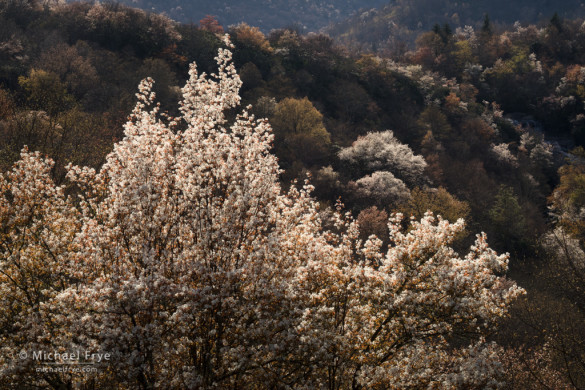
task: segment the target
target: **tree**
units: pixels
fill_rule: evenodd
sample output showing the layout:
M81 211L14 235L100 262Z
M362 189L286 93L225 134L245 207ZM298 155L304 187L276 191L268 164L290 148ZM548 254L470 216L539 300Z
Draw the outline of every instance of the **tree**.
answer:
M448 42L452 37L452 30L449 24L445 23L441 29L441 27L438 23L433 26L433 27L432 31L440 37L444 44L447 44Z
M491 304L508 301L522 292L515 287L507 286L508 282L501 278L491 277L489 282L480 275L484 272L490 273L506 267L506 256L498 256L488 248L484 235L479 235L471 252L464 258L459 258L449 246L455 235L463 229L463 220L451 224L440 218L435 218L429 213L419 222L412 222L406 234L401 226L401 214L391 218L389 225L391 245L385 255L379 255L380 240L372 239L365 243L357 264L344 269L344 277L349 289L340 291L338 314L339 319L335 326L343 339L337 352L330 361L328 372L337 374L334 388L489 388L498 386L496 366L492 365L496 350L494 345L486 345L483 341L460 348L451 349L450 341L458 339L464 345L469 334L478 336L500 309ZM474 308L480 301L488 304L482 318L475 317L478 313Z
M551 19L549 24L549 28L553 29L553 27L556 31L556 33L561 33L563 32L563 28L562 21L557 12L555 12Z
M191 78L183 90L184 98L181 109L187 130L176 133L157 118L157 108L144 112L145 107L152 103L151 81L141 83L140 102L125 130L126 138L116 146L98 174L74 168L72 174L81 185L92 187L99 196L86 200L84 214L87 221L79 237L85 250L78 254L96 273L85 272L85 285L70 290L69 304L78 309L77 326L84 330L86 345L115 352L118 382L143 387L209 387L215 384L274 382L276 377L265 378L264 370L279 371L278 361L273 362L274 354L288 356L296 328L280 323L288 316L295 325L294 299L287 300L287 282L298 265L294 260L321 257L321 247L307 248L312 254L295 253L293 242L303 237L300 220L306 207L313 208L304 192L291 194L290 219L279 216L287 198L279 193L277 160L268 153L272 137L265 122L256 123L245 111L226 131L223 110L238 105L240 81L230 60L231 52L221 49L218 59L220 71L215 82L198 75L195 66L190 69Z
M239 24L230 28L230 34L234 35L235 40L245 46L249 46L261 51L268 52L272 51L270 44L263 33L262 33L258 27L252 27L247 24L243 22Z
M5 388L34 387L36 383L45 383L54 388L66 388L71 379L68 374L50 373L44 374L36 372L35 362L29 357L17 357L21 350L30 355L32 351L42 351L73 352L74 346L58 318L67 313L56 309L54 304L58 296L74 281L70 272L74 237L79 229L81 221L77 212L65 199L63 187L57 187L51 178L52 161L41 158L40 153L32 153L24 149L19 160L9 172L0 175L0 309L0 386Z
M157 99L166 110L168 108L172 102L174 106L180 97L178 92L175 92L175 88L179 92L179 89L175 74L172 70L168 63L161 59L148 58L144 60L142 65L137 71L138 79L142 79L148 77L154 78L158 82L154 87L154 92L156 93Z
M75 95L78 100L81 100L99 81L96 69L88 58L84 58L80 53L80 49L84 50L84 45L78 42L77 47L64 44L59 44L43 52L37 62L37 67L47 72L56 74L67 87L68 91Z
M443 114L439 108L434 105L430 105L422 112L420 116L419 121L421 125L427 128L431 131L433 136L439 141L449 140L453 134L453 130L445 114Z
M376 171L370 175L366 175L355 182L350 182L348 185L350 191L358 200L365 201L365 204L374 204L382 208L390 206L395 206L410 200L410 192L404 182L394 176L391 172L385 171Z
M331 95L327 98L336 109L338 117L346 118L347 122L355 123L363 121L367 114L375 108L375 104L364 88L357 83L344 80L338 80L331 88Z
M200 29L208 31L215 34L221 34L225 33L223 28L219 23L216 17L212 15L206 15L206 17L200 20L199 23L199 27Z
M397 178L410 185L422 184L424 181L424 170L426 166L426 162L422 156L415 155L408 145L402 144L394 135L392 131L386 131L384 132L373 132L359 138L349 147L342 149L339 153L339 158L348 163L358 171L358 176L377 171L387 171Z
M448 192L445 188L441 187L437 189L426 189L416 188L411 191L411 199L403 210L406 215L412 216L417 220L421 219L427 211L431 211L435 214L440 215L445 219L451 221L456 221L460 219L468 221L471 210L467 202L459 200Z
M486 13L484 16L483 24L481 30L481 34L482 38L486 39L492 36L493 34L491 23L490 18L489 20L489 15Z
M262 75L258 68L255 64L251 62L247 62L241 67L240 72L240 76L242 80L243 84L243 89L250 90L262 86L263 82Z
M177 24L166 16L154 13L149 13L117 3L94 3L85 15L86 25L93 37L105 47L114 50L123 48L130 44L139 56L153 56L172 44L182 39L176 28Z
M362 243L356 222L337 213L333 215L335 231L324 230L309 184L283 194L278 180L279 166L270 150L273 137L267 121L255 119L245 110L230 123L223 112L238 106L240 83L228 49L221 49L217 57L219 72L210 78L199 74L194 63L182 95L181 118L164 119L154 103L151 79L144 80L123 140L117 143L100 170L69 166L69 180L78 186L76 202L47 178L51 163L25 151L12 174L0 177L0 214L2 225L0 268L0 299L6 299L0 310L1 384L10 387L51 387L115 386L127 388L355 388L413 388L430 387L489 388L498 386L497 347L482 338L522 290L500 275L507 269L507 256L494 254L481 234L467 256L461 258L449 245L463 226L462 220L452 224L428 214L405 230L399 214L389 219L389 248L382 254L380 240L373 237ZM41 348L109 353L100 373L63 377L68 383L51 382L52 377L34 372L35 362L9 354ZM22 275L31 280L36 300L10 297L23 294L14 249L26 249L21 243L35 245L23 253L38 264ZM21 312L35 332L10 317ZM17 218L29 212L42 217ZM35 322L37 310L45 316Z
M382 208L387 207L392 208L409 200L410 196L409 186L421 185L425 182L424 171L426 163L423 157L415 155L408 146L399 142L391 131L384 132L373 132L359 138L349 147L342 149L338 154L341 161L345 163L354 176L360 178L355 181L350 181L347 187L349 197L357 201L362 205L364 200L367 205L374 204Z
M584 161L585 152L581 146L572 151L573 155L570 163L563 166L559 169L560 182L553 192L550 197L551 209L557 219L558 224L565 229L569 233L583 242L585 242L585 220L583 211L585 208L585 165Z
M285 163L292 164L292 162L299 160L306 164L311 165L316 163L328 153L328 149L331 142L329 133L323 123L323 116L313 105L307 97L302 99L286 98L280 101L276 106L271 122L274 127L275 143L275 150L277 155L284 160Z
M511 241L510 244L515 245L519 244L525 239L526 231L526 225L522 209L512 188L507 186L502 185L495 199L493 206L489 211L489 216L494 230L499 238L502 242Z
M28 77L23 76L19 77L19 84L23 87L27 94L27 102L32 109L46 111L50 116L54 116L60 112L65 111L73 105L75 99L69 95L65 86L56 74L42 70L31 69L30 73Z
M570 388L582 388L585 384L585 345L583 337L583 325L585 321L585 254L584 249L585 225L583 221L583 208L585 204L585 165L582 158L584 154L581 147L572 152L572 157L567 164L559 169L560 182L550 197L552 215L555 219L555 225L538 240L545 255L537 267L539 298L525 303L526 320L531 329L535 329L539 338L548 344L552 358L552 368L561 373L561 377L570 384Z
M358 216L357 220L360 230L360 238L365 241L373 234L379 239L388 241L388 214L383 210L379 210L376 206L372 206L361 211Z

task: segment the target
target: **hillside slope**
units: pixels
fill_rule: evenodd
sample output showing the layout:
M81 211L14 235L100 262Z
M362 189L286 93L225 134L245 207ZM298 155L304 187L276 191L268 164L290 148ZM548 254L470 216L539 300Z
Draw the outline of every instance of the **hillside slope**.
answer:
M215 15L223 26L227 26L241 22L245 22L258 27L265 32L275 28L280 28L292 25L297 25L307 32L316 31L330 23L343 20L359 9L383 6L388 1L382 0L255 0L242 1L228 0L217 2L202 0L187 1L183 0L122 0L121 2L131 6L153 11L165 13L175 20L187 23L192 22L196 23L207 15Z
M338 41L348 46L370 50L405 45L413 45L416 38L420 33L430 30L435 24L443 25L447 23L453 28L469 25L477 28L482 26L486 13L494 25L508 25L518 21L522 23L537 23L541 21L550 19L556 12L562 18L570 18L581 17L585 15L585 2L578 0L569 0L558 2L547 0L539 0L531 1L521 0L517 1L491 0L463 1L459 2L447 0L395 0L385 6L368 10L355 15L328 28L327 32Z

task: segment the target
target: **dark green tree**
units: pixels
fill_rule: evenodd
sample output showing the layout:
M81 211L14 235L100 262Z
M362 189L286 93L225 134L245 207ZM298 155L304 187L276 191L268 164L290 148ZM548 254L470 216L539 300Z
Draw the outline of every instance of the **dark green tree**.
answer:
M552 18L551 18L549 26L556 29L560 34L563 30L562 21L557 12L555 12Z
M492 36L493 33L490 19L488 14L486 13L484 16L483 24L481 30L482 35L487 36Z
M525 241L526 231L526 224L522 209L514 192L513 188L503 185L500 188L493 205L489 212L489 216L493 231L500 244L510 248L505 249L515 249Z

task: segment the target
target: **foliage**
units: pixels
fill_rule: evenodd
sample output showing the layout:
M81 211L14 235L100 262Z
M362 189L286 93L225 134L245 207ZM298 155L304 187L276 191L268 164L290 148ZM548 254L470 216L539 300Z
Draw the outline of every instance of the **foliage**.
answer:
M517 166L517 158L511 153L507 144L502 143L498 145L492 145L491 151L499 164L511 166Z
M56 74L40 70L32 69L28 77L19 77L19 84L24 88L27 93L27 101L31 109L45 111L51 115L54 115L71 107L73 101L72 97L68 95L66 87L60 81Z
M262 31L267 32L273 29L296 25L307 31L316 31L334 21L342 20L361 8L374 7L385 3L381 0L350 0L346 1L332 0L307 1L291 0L265 0L250 2L245 2L230 0L219 3L202 0L195 0L170 3L159 0L125 0L121 2L128 5L167 14L176 20L186 23L203 18L207 15L216 15L217 19L225 26L233 25L245 21L255 26L260 27Z
M178 118L162 119L148 78L140 84L139 101L124 129L124 139L117 143L100 170L69 165L68 178L79 187L77 202L49 179L51 162L25 150L12 172L1 176L0 216L2 225L0 290L5 301L0 312L0 344L4 352L46 350L86 350L112 353L101 373L82 375L38 375L34 369L35 360L2 353L0 381L7 386L97 386L186 388L243 387L372 388L437 387L493 388L499 386L498 347L484 338L522 290L500 275L507 270L508 255L496 255L481 233L467 255L461 258L450 246L455 235L464 228L461 220L453 224L429 213L403 230L400 214L388 220L390 246L382 253L378 238L360 242L357 223L334 213L338 234L323 228L309 185L283 193L278 181L279 167L270 150L272 135L267 121L257 121L245 110L229 122L224 111L238 106L241 82L231 61L231 51L221 48L217 57L219 71L209 79L192 64Z
M358 176L367 173L372 173L378 171L388 171L401 180L411 185L419 184L424 182L424 171L426 164L423 157L414 154L408 145L401 144L391 131L384 131L386 132L369 133L365 136L358 138L350 147L342 149L339 153L339 157L342 161L346 161L350 164L357 167L358 172Z
M492 224L500 239L507 238L514 238L516 241L522 239L526 231L525 222L522 213L521 207L518 202L518 200L512 188L509 187L501 186L495 200L493 207L490 209L489 214Z
M80 53L85 49L81 43L75 46L71 46L64 44L59 44L42 53L36 65L39 69L58 75L61 82L65 83L69 91L79 100L83 99L84 95L98 82L98 77L97 72L91 61Z
M546 344L542 350L531 350L527 348L520 348L507 350L503 356L503 365L507 378L506 388L511 390L514 389L522 390L547 389L554 389L563 390L573 388L569 382L564 378L563 373L553 367L553 362L554 348Z
M332 38L319 34L304 35L301 25L273 31L265 37L260 29L247 25L241 40L235 37L234 63L243 81L241 104L258 117L272 119L275 130L273 149L279 162L279 186L297 188L310 173L322 225L314 231L335 231L328 243L345 239L351 249L340 265L360 260L368 237L373 233L380 239L382 254L395 244L387 229L387 217L397 210L419 221L428 209L452 222L462 218L472 224L449 244L462 254L472 238L467 231L487 230L496 248L513 252L512 276L530 289L525 301L513 309L513 326L505 323L495 329L495 338L517 359L525 359L531 365L513 365L520 379L527 380L525 369L541 370L539 378L553 380L559 372L565 382L583 383L579 369L583 320L577 305L581 297L569 262L544 239L563 227L565 247L582 248L583 222L579 198L582 155L566 153L585 138L584 37L583 21L560 17L535 25L504 25L500 14L489 12L489 28L481 29L484 11L471 15L481 23L464 26L468 11L442 19L429 17L428 10L453 3L424 1L421 8L411 8L402 16L416 15L415 25L404 30L407 16L390 25L380 9L357 14L362 27L351 30L384 35L376 54L361 55L367 44L349 49L337 46ZM134 87L143 77L154 76L158 83L151 87L161 105L157 117L181 116L177 103L181 96L179 85L189 78L186 62L197 61L199 73L217 73L215 58L219 48L226 48L219 36L196 25L181 25L154 14L113 4L51 3L44 7L37 1L0 2L0 171L7 172L19 158L24 144L52 159L48 175L71 198L67 206L79 207L78 193L101 203L106 198L106 184L87 196L88 187L66 179L66 163L92 167L99 172L114 143L124 137L122 127L134 103ZM252 371L275 369L297 387L309 377L336 375L339 384L346 380L339 367L354 364L307 358L320 341L300 358L295 352ZM296 136L286 127L293 121L292 103L280 123L274 120L277 107L290 99L309 117L317 118L306 133ZM178 297L171 297L148 309L140 299L130 302L140 324L164 322L158 313L171 313ZM58 336L72 327L50 316L77 306L70 301L43 307L47 329ZM126 373L138 384L140 373L126 364L124 374L111 368L91 379L100 384L112 379L122 387L129 385ZM360 224L359 233L350 233L330 209L340 197ZM352 161L339 156L371 135L371 145L360 150ZM438 23L438 27L422 35L414 49L396 37L418 34ZM193 359L203 367L215 352L214 341ZM50 82L31 91L33 72L44 72ZM174 127L161 120L176 137L189 127L182 119ZM55 387L66 387L70 377L44 376ZM300 351L312 339L290 339L291 351ZM227 134L237 115L235 107L225 112ZM42 97L49 92L66 98L64 107ZM89 331L90 337L75 342L96 345L105 341ZM146 381L162 373L180 370L170 361ZM147 340L135 338L124 341L127 351ZM323 351L341 356L343 341ZM48 299L57 287L48 282L41 299ZM448 336L449 348L470 344ZM556 352L538 356L544 342ZM81 319L86 308L80 303L75 318ZM520 15L530 17L533 8L526 5ZM162 344L152 343L155 352L164 355ZM384 140L385 129L393 129L391 140ZM510 203L498 191L507 187ZM311 319L320 303L312 300ZM328 286L325 275L315 285ZM76 253L81 249L72 243L69 249ZM566 156L567 166L556 172ZM410 230L407 219L399 225ZM234 172L228 181L239 182ZM309 299L330 299L317 294ZM134 352L149 362L152 357ZM232 25L232 34L243 26ZM172 138L174 152L179 138ZM523 331L536 335L525 339ZM147 155L160 156L148 148ZM116 307L112 297L107 307ZM208 198L224 193L219 189ZM143 183L155 183L148 176ZM399 1L389 6L406 5Z
M302 99L287 98L277 103L270 121L274 127L275 141L275 150L282 156L285 163L291 163L294 161L299 160L306 164L311 165L320 160L327 154L330 142L330 135L325 127L323 123L323 116L313 105L306 97Z
M370 175L367 175L354 182L348 183L348 188L360 202L366 202L362 204L374 204L380 207L394 206L402 203L410 199L410 191L404 182L394 176L391 172L385 171L376 171Z
M545 17L550 18L556 12L567 18L584 17L583 10L578 0L568 0L562 3L553 4L545 0L520 0L512 3L501 0L478 0L471 2L416 0L398 0L377 8L367 8L347 19L328 27L326 31L342 43L355 50L374 49L382 53L404 54L391 49L400 42L404 46L411 46L420 35L438 26L437 33L471 26L480 31L481 38L489 40L495 24L499 26L518 22L535 24ZM562 18L557 16L557 26Z
M449 221L455 221L462 219L469 221L471 211L469 205L465 202L459 200L448 192L445 188L440 187L437 189L426 189L416 188L411 191L411 198L406 207L400 210L406 215L411 216L418 220L423 217L427 211L431 211L435 214L440 216Z
M383 209L381 210L374 206L368 208L361 211L356 219L360 229L360 237L364 242L372 235L374 235L380 239L387 241L388 233L388 214Z
M211 15L206 15L204 18L199 21L199 25L200 29L208 31L215 34L223 34L224 30L222 26L219 23L215 16Z
M59 322L59 317L68 313L56 311L52 304L59 295L75 281L71 271L74 266L71 254L74 250L74 238L81 224L80 214L65 200L63 187L56 186L51 178L52 161L41 158L40 153L32 153L25 149L11 171L0 176L0 221L2 228L0 235L0 363L0 385L5 388L31 386L39 382L57 389L68 381L64 375L54 374L44 375L36 373L33 360L17 359L20 351L42 350L64 352L73 348L75 344L67 336L65 330Z
M541 384L558 383L554 388L581 388L585 383L585 348L582 335L582 325L585 320L583 282L585 268L583 263L584 255L581 242L570 235L561 227L555 227L541 237L545 254L542 259L543 263L535 270L538 274L529 290L529 294L534 294L536 298L521 303L522 311L520 315L522 326L518 327L519 339L537 338L544 344L541 352L528 357L523 363L525 373L521 377L528 374Z
M235 26L230 27L230 32L233 36L234 41L242 45L251 46L258 50L263 51L271 51L272 49L264 34L260 30L258 27L252 27L245 23L241 23Z
M585 165L582 160L584 154L582 148L578 148L575 152L574 160L560 168L559 172L560 176L560 182L551 195L550 199L552 211L557 218L561 226L573 235L581 240L585 239L585 222L583 212L585 205Z

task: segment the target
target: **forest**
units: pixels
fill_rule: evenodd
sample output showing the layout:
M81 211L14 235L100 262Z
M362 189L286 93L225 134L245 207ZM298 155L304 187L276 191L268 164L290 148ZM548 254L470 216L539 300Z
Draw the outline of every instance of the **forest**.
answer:
M266 30L243 22L227 26L211 14L190 24L118 3L0 0L0 388L5 389L185 389L318 389L585 389L585 21L569 9L553 9L547 1L529 23L475 11L461 2L458 23L428 14L425 24L395 33L380 28L385 10L412 15L403 0L329 27L326 33L305 33L297 25Z
M165 14L177 21L185 23L196 23L207 15L215 15L221 24L227 26L245 21L265 32L285 26L296 26L306 32L317 31L334 21L342 21L360 9L365 9L382 6L388 1L384 0L251 0L247 1L227 0L222 1L192 0L188 1L176 0L123 0L119 2L130 6Z

